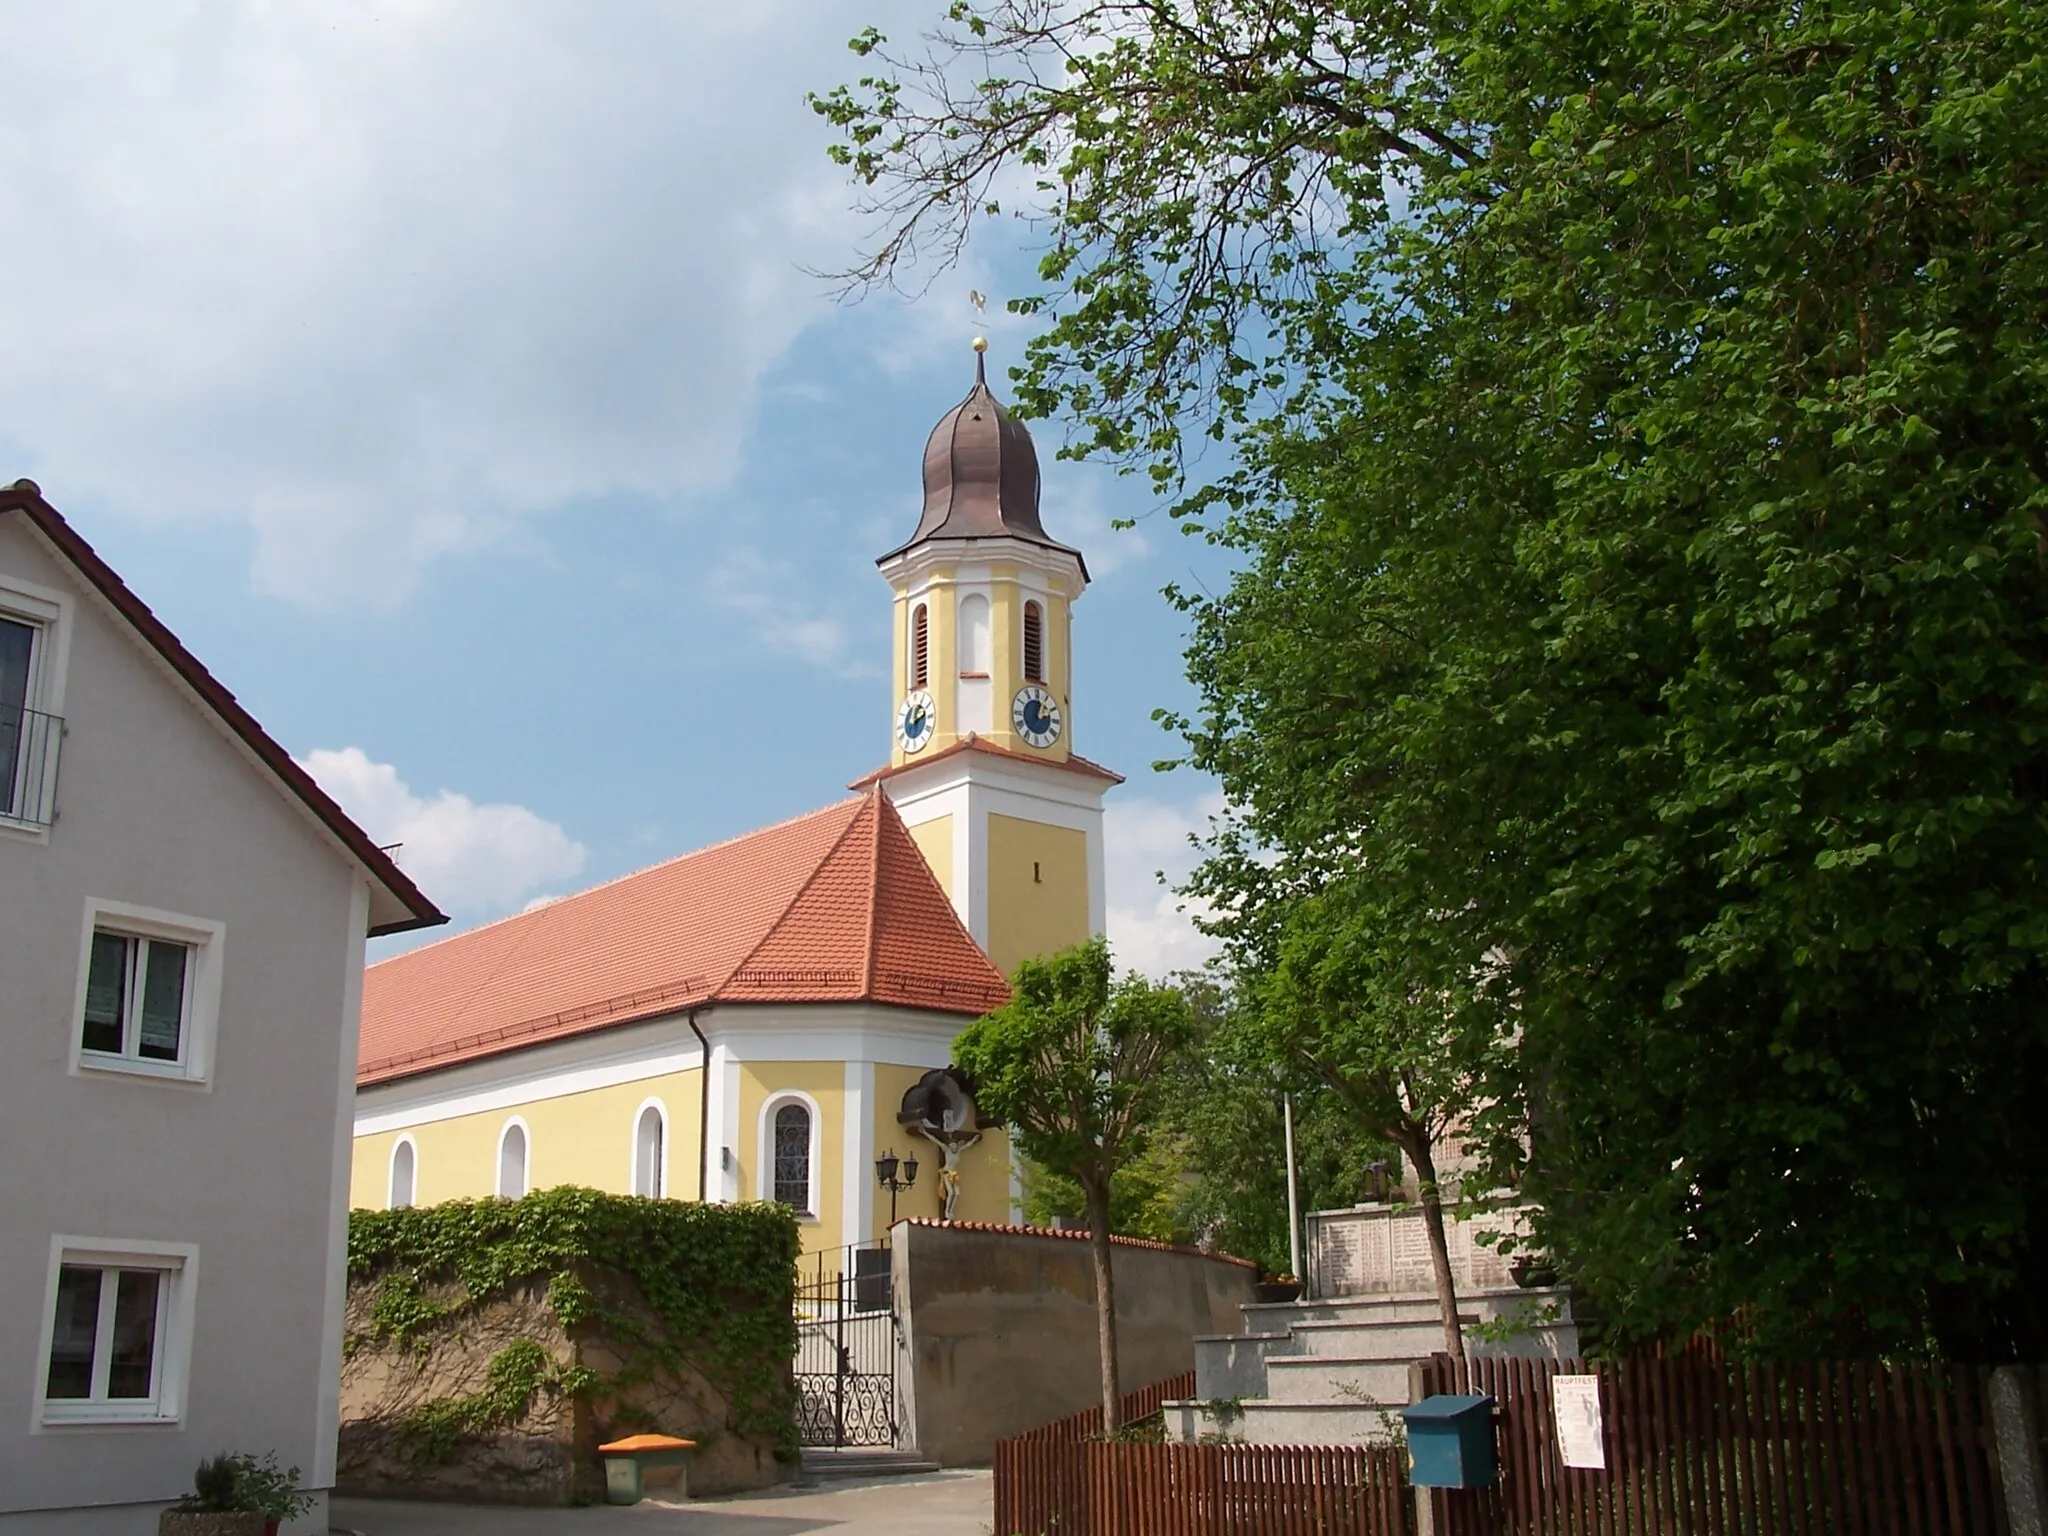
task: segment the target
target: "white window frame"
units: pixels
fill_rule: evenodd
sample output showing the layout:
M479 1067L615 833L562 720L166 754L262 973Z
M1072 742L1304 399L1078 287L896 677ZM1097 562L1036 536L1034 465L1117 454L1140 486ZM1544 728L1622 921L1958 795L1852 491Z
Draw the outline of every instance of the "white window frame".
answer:
M221 922L88 896L85 905L76 993L68 1020L70 1072L75 1076L104 1074L210 1090L218 1024L225 929ZM88 1051L83 1047L83 1025L94 935L99 932L184 944L192 951L187 970L185 1026L181 1038L181 1059L173 1063Z
M785 1105L795 1103L807 1108L810 1118L809 1181L809 1210L796 1213L799 1222L815 1222L821 1219L823 1119L817 1100L800 1090L784 1090L772 1094L764 1103L759 1120L759 1160L757 1164L757 1200L769 1201L775 1200L774 1153L774 1123L776 1112Z
M30 1433L147 1425L176 1427L183 1424L189 1379L199 1259L197 1245L142 1239L115 1239L58 1234L51 1241L31 1410ZM103 1400L51 1399L47 1397L49 1363L55 1337L55 1312L61 1270L66 1266L161 1271L165 1276L156 1332L155 1397L148 1400Z
M415 1139L408 1133L402 1133L394 1140L387 1163L386 1209L402 1209L414 1207L418 1202L419 1154ZM407 1200L402 1206L395 1201L398 1153L402 1150L409 1151L411 1156L410 1183Z
M63 716L72 623L72 604L67 594L0 573L0 617L27 624L39 631L32 649L26 708L61 720ZM37 783L36 804L47 803L53 795L62 727L44 743L41 764L23 763L25 781ZM50 824L31 822L0 813L0 836L47 844Z
M631 1120L629 1144L629 1163L627 1187L634 1195L647 1198L665 1198L669 1187L670 1126L665 1104L659 1097L647 1097L636 1109ZM650 1109L657 1117L660 1129L660 1154L654 1171L656 1188L650 1192L640 1189L640 1134L644 1120Z
M533 1191L533 1137L529 1126L522 1116L513 1115L503 1123L497 1140L494 1173L494 1191L499 1198L518 1199ZM505 1157L505 1144L510 1134L515 1128L521 1133L521 1182L523 1187L517 1195L508 1195L504 1187Z

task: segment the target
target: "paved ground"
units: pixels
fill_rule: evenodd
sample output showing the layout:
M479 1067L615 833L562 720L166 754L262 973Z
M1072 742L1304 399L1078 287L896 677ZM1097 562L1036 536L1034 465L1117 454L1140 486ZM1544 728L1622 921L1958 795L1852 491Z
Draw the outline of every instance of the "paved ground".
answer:
M991 1474L984 1470L866 1481L852 1480L681 1504L645 1502L635 1506L553 1510L351 1499L333 1500L330 1525L366 1536L799 1536L812 1532L830 1532L832 1536L989 1536L991 1513Z

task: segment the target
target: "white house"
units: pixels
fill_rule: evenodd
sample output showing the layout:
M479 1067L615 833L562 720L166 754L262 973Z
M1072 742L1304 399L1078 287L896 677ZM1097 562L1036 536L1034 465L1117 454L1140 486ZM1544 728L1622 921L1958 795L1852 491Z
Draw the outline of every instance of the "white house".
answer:
M274 1451L314 1490L332 1483L337 1416L348 1165L365 938L446 920L150 612L26 480L0 490L0 1532L152 1533L159 1508L189 1488L194 1464L219 1450ZM326 1530L324 1499L301 1529Z

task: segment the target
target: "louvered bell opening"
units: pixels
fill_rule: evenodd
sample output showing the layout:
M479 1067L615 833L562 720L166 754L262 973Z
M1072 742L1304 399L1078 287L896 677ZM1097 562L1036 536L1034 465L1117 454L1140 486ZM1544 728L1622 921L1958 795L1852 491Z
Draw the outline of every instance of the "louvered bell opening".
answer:
M1046 679L1044 663L1043 626L1042 610L1036 602L1027 602L1024 609L1023 662L1025 677L1031 682L1043 684Z
M911 688L921 690L929 685L929 619L927 605L920 603L914 607L912 618L911 653Z

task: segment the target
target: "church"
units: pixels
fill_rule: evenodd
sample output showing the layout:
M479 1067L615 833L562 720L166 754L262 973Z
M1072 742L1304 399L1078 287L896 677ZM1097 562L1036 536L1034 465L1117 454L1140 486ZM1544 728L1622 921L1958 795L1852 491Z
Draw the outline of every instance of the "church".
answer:
M974 1112L947 1071L958 1032L1007 996L1006 978L1021 960L1083 941L1104 929L1103 795L1121 778L1073 752L1071 608L1089 581L1082 554L1047 535L1040 518L1040 470L1031 436L988 389L979 340L975 385L932 431L923 460L923 514L908 540L876 562L893 596L893 702L889 758L833 804L373 965L364 975L351 1204L376 1209L577 1184L622 1193L695 1200L781 1200L798 1210L806 1254L874 1240L889 1223L890 1190L878 1187L877 1158L919 1159L929 1172L894 1197L898 1215L1013 1222L1019 1194L1005 1134Z

